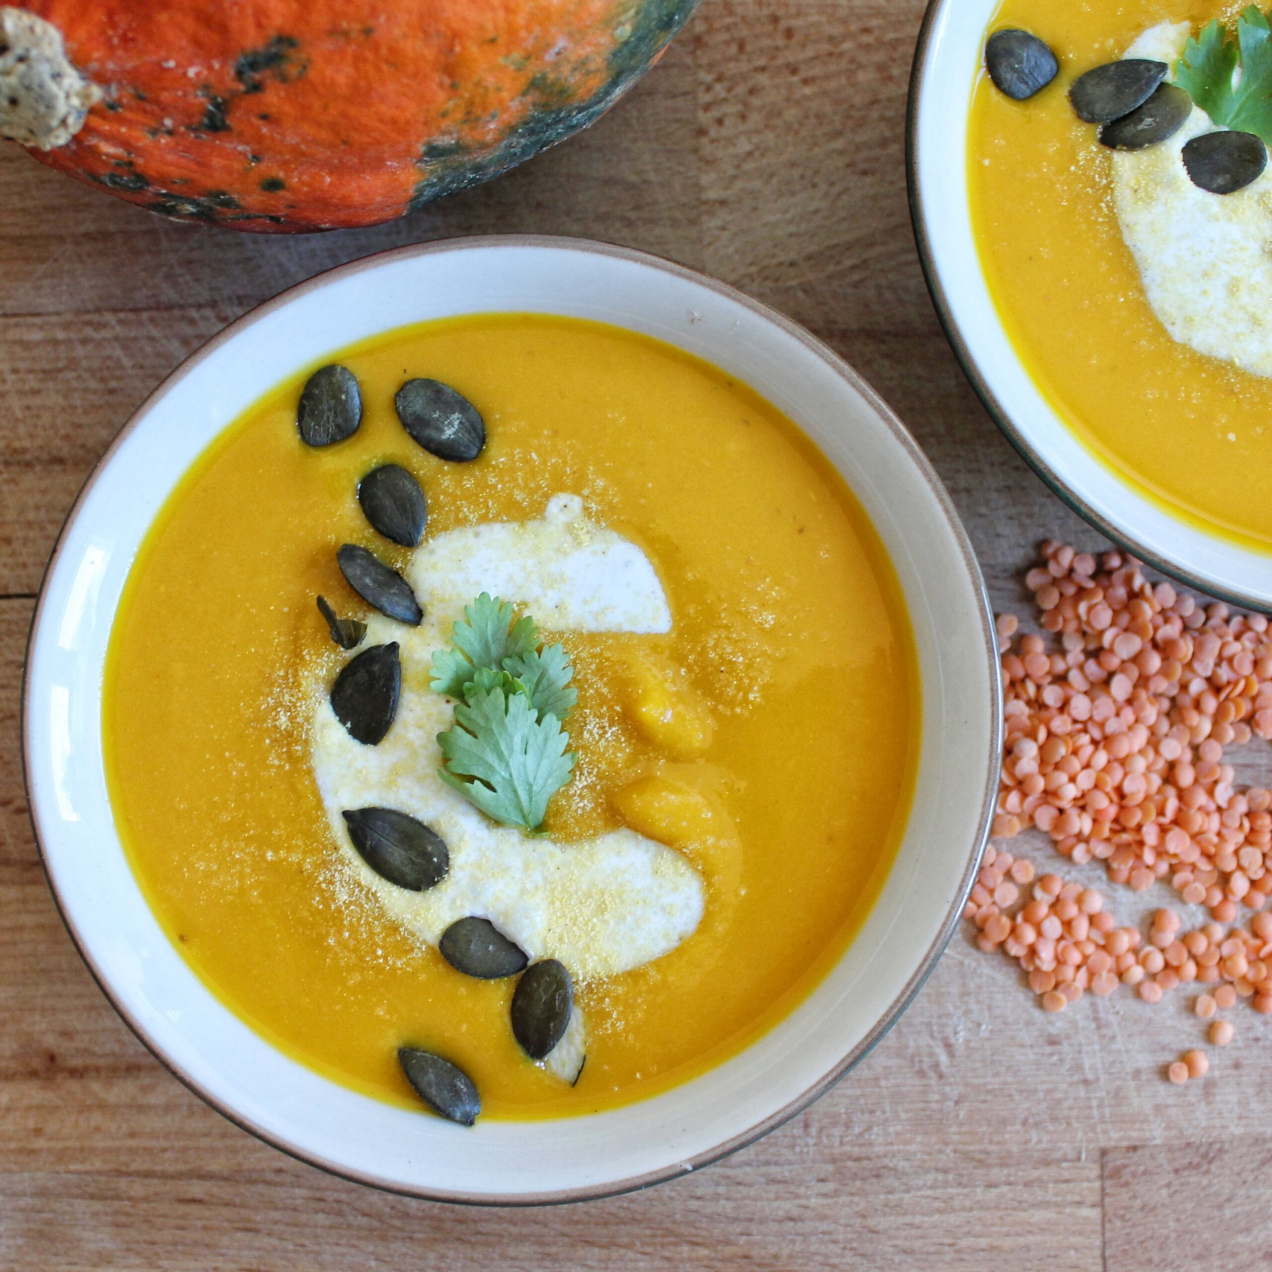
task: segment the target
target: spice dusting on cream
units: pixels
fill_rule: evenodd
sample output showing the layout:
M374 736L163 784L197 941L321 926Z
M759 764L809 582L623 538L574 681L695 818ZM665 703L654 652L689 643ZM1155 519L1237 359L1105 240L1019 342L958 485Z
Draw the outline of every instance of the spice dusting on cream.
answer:
M414 555L406 576L419 597L426 598L434 616L443 609L457 618L465 604L484 591L516 601L550 631L665 633L671 631L671 615L663 588L649 559L637 545L584 517L583 498L573 494L557 494L548 501L543 518L518 522L499 522L456 529L426 541Z

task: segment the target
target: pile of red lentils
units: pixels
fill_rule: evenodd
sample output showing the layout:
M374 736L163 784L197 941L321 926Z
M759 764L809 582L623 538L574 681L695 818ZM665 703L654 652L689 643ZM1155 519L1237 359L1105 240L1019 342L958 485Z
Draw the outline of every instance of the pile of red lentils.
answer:
M1221 602L1203 606L1167 583L1150 583L1136 560L1115 551L1096 557L1052 541L1042 545L1044 564L1026 574L1046 637L1020 636L1015 615L998 617L1005 702L1005 744L994 839L1002 842L1034 827L1048 834L1057 853L1077 864L1101 860L1112 882L1142 893L1161 879L1189 905L1207 907L1211 920L1189 931L1173 908L1156 909L1147 939L1137 926L1117 926L1100 892L1049 873L1035 879L1034 864L991 843L966 910L983 951L1000 950L1019 963L1046 1011L1060 1011L1087 992L1106 997L1124 983L1149 1004L1192 981L1213 987L1192 1002L1196 1015L1207 1020L1244 998L1259 1012L1272 1014L1272 912L1261 912L1272 892L1272 791L1234 788L1234 769L1223 761L1225 747L1272 736L1272 633L1263 615L1234 615ZM1208 1071L1206 1054L1191 1050L1166 1071L1179 1084ZM1229 1021L1211 1020L1208 1039L1221 1047L1233 1038Z

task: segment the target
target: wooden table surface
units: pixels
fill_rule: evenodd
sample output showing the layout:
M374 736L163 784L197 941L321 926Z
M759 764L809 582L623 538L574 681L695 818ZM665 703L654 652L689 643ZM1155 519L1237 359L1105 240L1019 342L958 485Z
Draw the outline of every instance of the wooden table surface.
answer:
M709 0L638 90L589 132L499 180L388 227L286 239L168 223L45 170L12 146L0 151L0 1053L0 1269L431 1269L774 1269L1034 1270L1061 1272L1269 1268L1272 1225L1262 1167L1272 1164L1272 1086L1263 1054L1272 1025L1242 1009L1233 1046L1215 1056L1211 1077L1178 1090L1162 1080L1162 1066L1201 1037L1180 992L1153 1008L1124 993L1044 1016L1006 959L981 955L960 932L910 1011L869 1058L813 1108L764 1140L699 1173L626 1198L540 1210L473 1210L386 1196L297 1163L224 1121L163 1070L114 1014L72 948L50 897L29 826L19 761L19 693L24 644L42 569L79 485L128 414L177 362L243 310L323 268L390 246L450 235L522 230L596 237L657 252L735 284L807 325L849 359L900 413L938 468L969 527L998 608L1023 608L1019 577L1040 537L1061 536L1093 548L1101 541L1046 491L999 435L971 392L942 335L921 278L908 220L903 163L904 97L921 0Z

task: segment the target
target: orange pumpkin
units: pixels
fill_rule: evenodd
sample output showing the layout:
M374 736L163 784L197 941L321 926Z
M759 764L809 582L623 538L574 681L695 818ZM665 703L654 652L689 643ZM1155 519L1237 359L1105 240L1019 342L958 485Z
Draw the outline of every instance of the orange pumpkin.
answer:
M252 231L303 231L379 223L496 175L591 123L656 59L698 0L34 0L22 8L0 7L0 132L22 142L43 162L164 215L214 222Z

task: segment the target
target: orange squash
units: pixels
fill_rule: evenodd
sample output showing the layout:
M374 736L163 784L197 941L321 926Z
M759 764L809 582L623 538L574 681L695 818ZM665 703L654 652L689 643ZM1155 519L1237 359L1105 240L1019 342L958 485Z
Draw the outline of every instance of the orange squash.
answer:
M162 214L258 231L292 232L374 224L400 216L441 196L491 178L594 121L654 61L698 0L34 0L22 8L0 7L0 133L24 143L40 161Z

